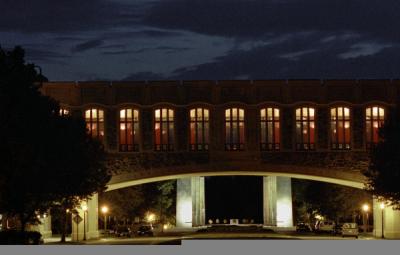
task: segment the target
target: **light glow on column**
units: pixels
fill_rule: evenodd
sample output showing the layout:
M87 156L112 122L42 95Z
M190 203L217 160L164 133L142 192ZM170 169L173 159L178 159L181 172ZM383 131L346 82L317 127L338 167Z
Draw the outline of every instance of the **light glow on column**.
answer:
M178 204L177 207L176 217L177 225L184 227L192 227L192 199L189 197L184 197L186 198L181 198L181 199Z
M292 203L290 199L281 199L277 201L277 226L280 227L292 227L293 222L292 215Z

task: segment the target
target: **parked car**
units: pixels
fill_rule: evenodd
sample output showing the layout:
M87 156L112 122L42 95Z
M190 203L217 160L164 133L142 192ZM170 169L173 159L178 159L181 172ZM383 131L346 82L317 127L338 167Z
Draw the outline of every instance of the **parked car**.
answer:
M312 228L311 228L310 224L302 222L301 222L297 224L296 227L296 231L299 232L312 232Z
M325 221L317 221L317 222L315 226L315 231L318 232L324 232L335 233L335 226L336 226L335 222L327 220L323 220Z
M125 226L119 226L115 229L114 233L116 237L131 237L131 231L129 227Z
M343 224L338 223L336 224L335 225L334 230L334 234L337 235L341 235L342 233L342 228Z
M358 228L358 224L356 223L344 223L342 227L342 232L341 230L342 237L349 236L353 236L357 238L358 238L359 231Z
M142 225L144 226L140 226L137 232L137 235L140 236L154 236L153 228L154 230L153 226L149 225Z

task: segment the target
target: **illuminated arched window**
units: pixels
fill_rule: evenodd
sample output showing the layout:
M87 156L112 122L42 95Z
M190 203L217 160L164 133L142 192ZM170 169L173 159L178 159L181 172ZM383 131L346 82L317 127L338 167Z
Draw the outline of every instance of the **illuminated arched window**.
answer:
M100 109L94 108L92 108L85 111L85 116L86 126L89 133L92 137L97 138L101 140L103 140L104 136L104 111Z
M370 107L366 108L366 140L367 148L369 148L375 144L379 142L379 137L378 132L379 128L383 125L385 117L385 109L381 107L377 106L372 106L374 107Z
M331 148L341 150L346 149L350 149L351 140L350 129L351 122L350 113L350 109L346 107L335 107L331 109Z
M315 149L315 109L311 107L302 107L296 109L296 150L311 150Z
M119 118L119 147L120 151L139 151L139 111L136 109L130 108L120 109Z
M59 115L61 116L65 116L69 115L69 110L66 108L61 107L59 110Z
M195 108L190 110L190 150L208 150L209 146L209 110L202 108Z
M155 150L160 151L168 151L174 149L174 110L167 108L159 108L154 111L154 117L155 121L154 125L155 145Z
M280 110L277 108L267 107L269 108L264 108L260 110L261 136L261 150L280 150Z
M244 150L244 110L240 108L231 108L225 110L225 150Z

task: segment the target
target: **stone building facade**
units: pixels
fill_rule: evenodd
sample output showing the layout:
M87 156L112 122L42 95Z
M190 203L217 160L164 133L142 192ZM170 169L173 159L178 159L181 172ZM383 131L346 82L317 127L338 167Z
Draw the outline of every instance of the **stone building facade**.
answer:
M44 83L42 92L60 101L62 107L72 114L84 116L85 110L93 108L104 110L104 143L109 154L129 155L137 160L144 157L143 164L155 164L159 161L171 161L175 164L184 164L178 161L193 161L243 159L255 159L268 162L291 161L302 165L327 164L337 167L344 166L344 162L356 157L358 163L367 150L368 144L366 137L366 108L371 107L382 107L386 117L400 96L400 80L269 80L261 81L162 81L140 82L56 82ZM172 139L173 148L167 151L156 151L155 146L155 109L170 108L174 111L173 125L174 129ZM138 149L131 152L121 151L120 140L120 110L126 108L137 109L139 114L136 144ZM270 107L279 109L279 148L275 150L266 150L262 148L261 109ZM207 150L191 150L190 109L201 108L209 110ZM233 152L226 149L226 120L225 111L232 108L244 109L244 118L243 143L241 148ZM314 109L314 135L312 149L297 148L296 133L296 108L309 107ZM349 146L345 149L334 149L332 144L331 109L337 107L344 107L350 110L348 121L350 136L346 139ZM155 153L168 155L153 159ZM338 161L331 161L337 157Z
M225 173L278 173L278 177L266 175L264 179L264 225L291 226L291 213L279 213L279 208L291 209L290 176L306 176L342 181L347 185L361 187L364 179L361 172L368 164L367 149L378 140L376 131L400 98L400 80L234 80L230 81L147 81L101 82L49 82L43 84L42 92L60 101L63 113L84 116L89 123L88 127L91 134L102 139L109 156L109 164L115 175L110 183L111 190L138 183L142 180L154 180L166 176L177 176L181 174L198 174L192 177L178 180L177 219L182 226L193 226L204 225L204 176Z

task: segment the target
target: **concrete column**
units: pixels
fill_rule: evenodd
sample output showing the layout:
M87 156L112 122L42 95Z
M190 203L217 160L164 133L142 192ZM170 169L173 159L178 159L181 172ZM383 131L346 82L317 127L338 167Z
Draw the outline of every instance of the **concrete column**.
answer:
M265 226L276 226L276 203L277 195L276 197L277 189L277 177L275 176L264 176L263 179L263 221Z
M205 225L205 188L204 177L192 177L191 180L192 188L191 186L192 198L192 226L201 226Z
M194 226L199 226L205 224L205 209L204 186L204 177L193 177L189 178L182 178L177 180L177 189L176 212L176 227L186 228Z
M263 183L263 198L264 204L263 209L264 221L264 225L268 226L272 226L288 228L293 228L292 196L291 191L291 178L285 177L265 176Z
M400 239L400 210L394 210L393 207L387 206L382 210L380 207L380 203L375 198L373 201L374 230L373 232L375 237L381 238L382 234L382 215L383 217L383 226L384 238L389 239Z
M31 231L35 231L40 232L43 238L48 238L52 236L51 221L51 215L47 214L43 215L41 215L39 219L39 223L36 225L29 225L28 224L27 229Z
M85 235L87 240L99 237L98 224L98 194L96 194L86 201L83 201L80 206L76 209L77 213L72 215L72 241L80 241L84 239ZM73 220L78 214L82 220L78 224ZM87 210L85 213L82 208L86 205L87 206ZM85 231L87 233L84 233L84 229Z
M191 188L191 178L180 178L182 179L177 179L177 187L176 210L176 227L184 228L191 227L192 227L192 200L191 193L192 195Z
M277 202L276 206L277 210L277 226L280 227L293 228L293 220L292 201L291 182L291 178L287 177L277 177Z

